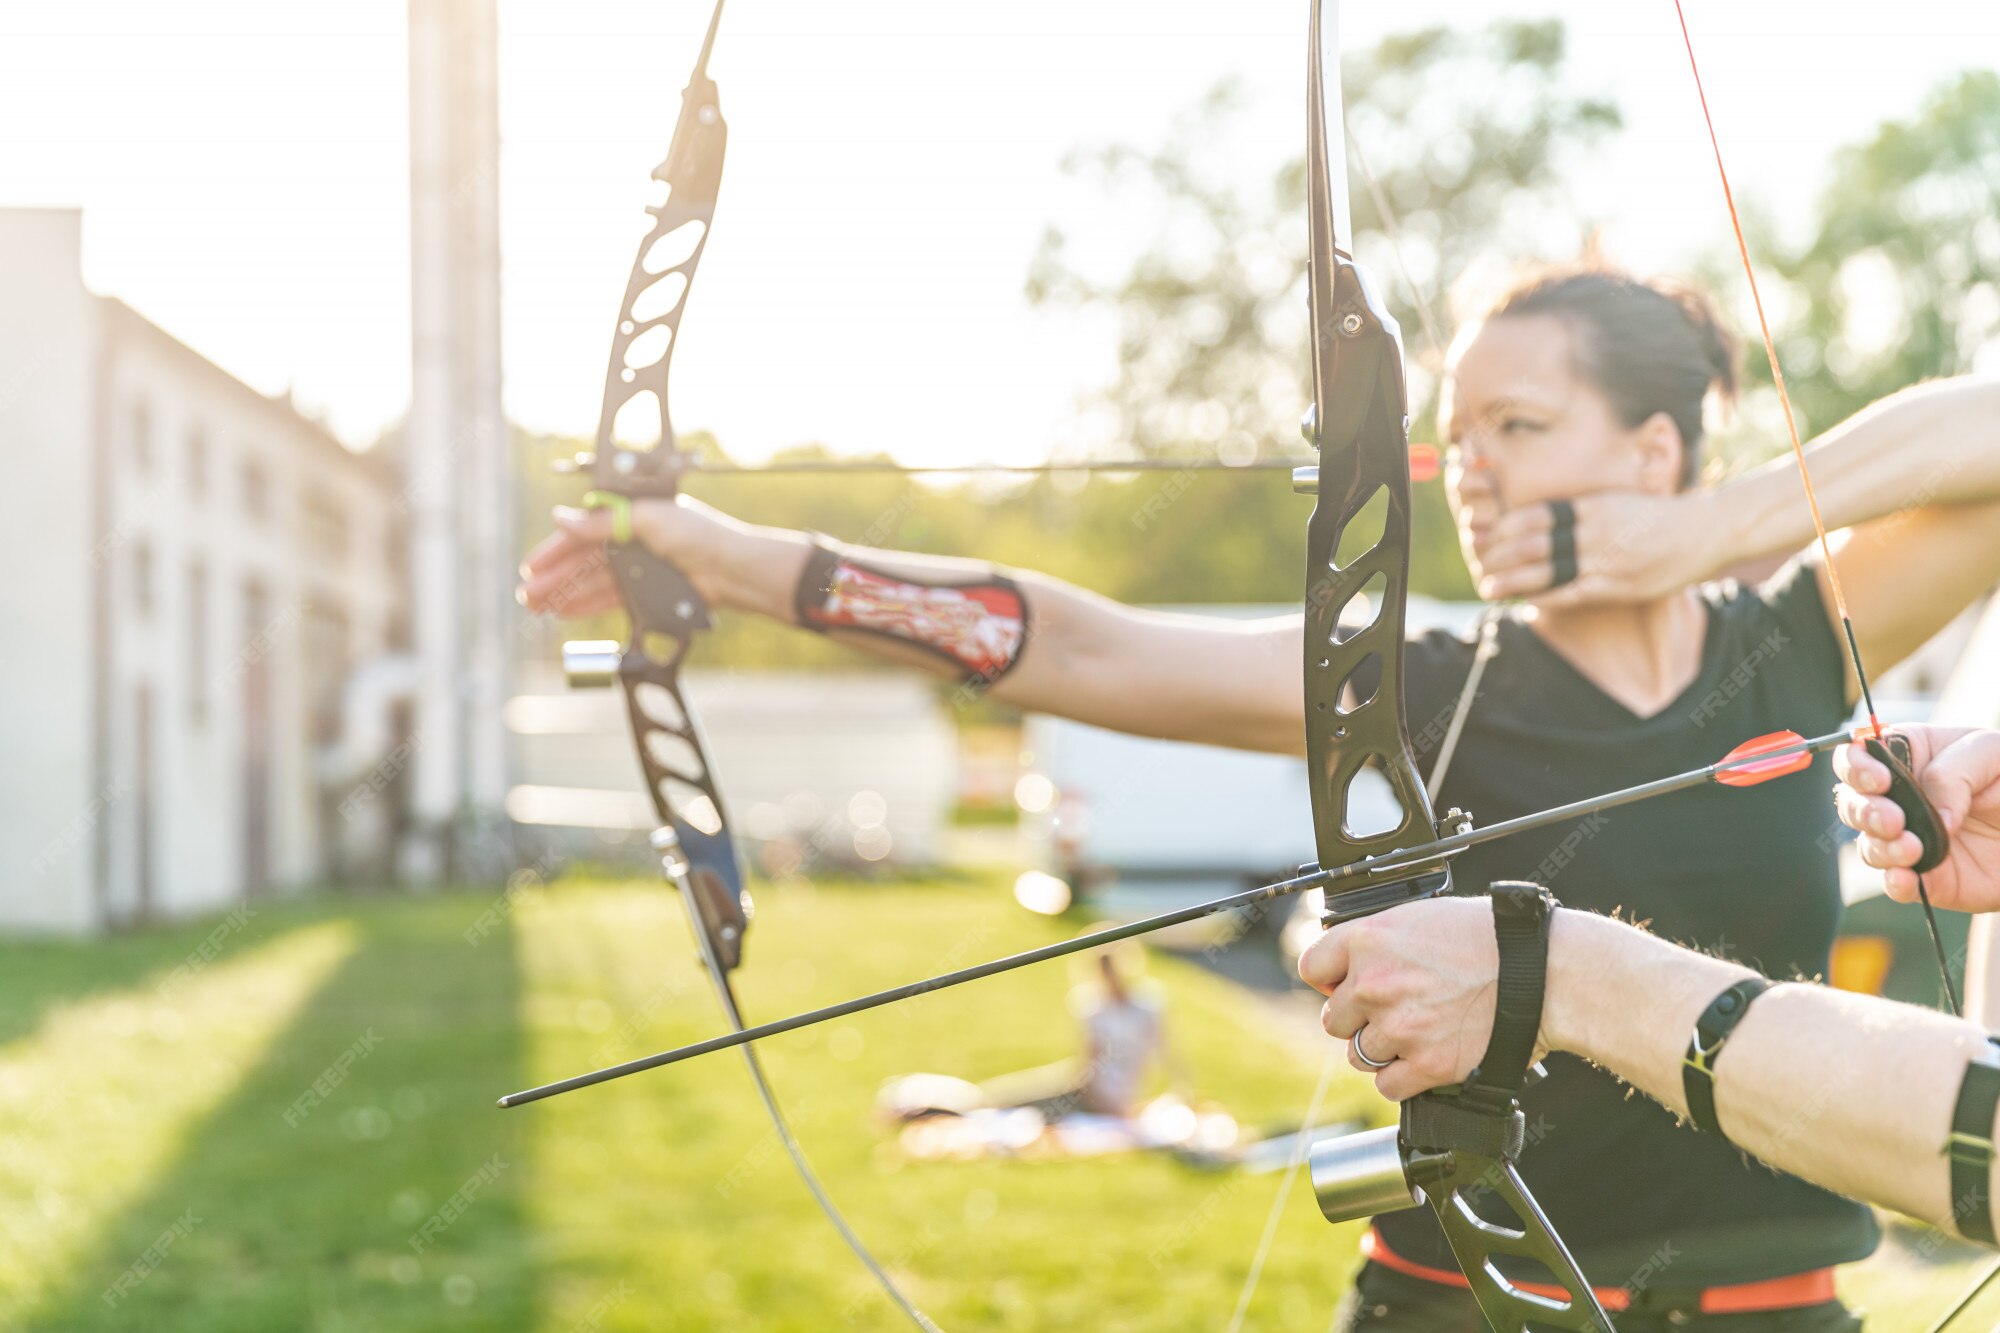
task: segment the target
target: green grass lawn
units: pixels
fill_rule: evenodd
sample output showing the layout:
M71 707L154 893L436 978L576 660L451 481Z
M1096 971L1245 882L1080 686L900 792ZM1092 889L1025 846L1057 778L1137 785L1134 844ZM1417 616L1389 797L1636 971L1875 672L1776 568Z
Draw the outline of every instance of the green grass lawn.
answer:
M880 1329L895 1316L800 1190L733 1054L509 1112L493 1108L497 1094L713 1033L722 1025L673 895L655 884L570 883L528 894L274 904L240 917L88 944L0 945L0 1329ZM906 1164L868 1114L882 1078L920 1068L980 1078L1070 1054L1069 971L1058 963L766 1043L767 1068L811 1156L859 1231L945 1328L1222 1328L1264 1225L1278 1178L1203 1174L1156 1158L1057 1163ZM1019 912L998 882L764 889L740 988L753 1021L1054 939L1068 927ZM1258 1036L1260 1014L1229 984L1167 958L1151 969L1169 988L1177 1038L1204 1085L1250 1125L1299 1116L1318 1072L1294 1050ZM1246 1327L1321 1327L1354 1264L1355 1228L1328 1232L1303 1187L1294 1190ZM1342 1084L1348 1110L1367 1103L1358 1084Z
M707 1035L722 1026L673 895L656 884L571 882L505 899L475 895L272 904L242 916L87 944L0 944L0 1330L593 1330L894 1328L895 1316L806 1198L767 1127L738 1058L729 1054L505 1113L492 1106L497 1094ZM768 1070L810 1154L857 1229L945 1329L1225 1329L1278 1187L1278 1177L1199 1173L1164 1159L958 1164L906 1164L868 1113L884 1077L921 1068L981 1078L1069 1054L1068 969L1057 963L765 1043ZM1052 940L1068 927L1019 912L997 880L764 888L740 988L753 1021ZM1248 996L1197 968L1156 957L1152 974L1168 988L1176 1038L1203 1085L1250 1126L1299 1117L1319 1072L1308 1054L1266 1036L1268 1018ZM1326 1228L1302 1185L1288 1197L1245 1328L1322 1330L1355 1265L1356 1227ZM1888 1317L1871 1328L1921 1327L1952 1284L1933 1268L1875 1264L1851 1288ZM1327 1114L1385 1110L1344 1073Z

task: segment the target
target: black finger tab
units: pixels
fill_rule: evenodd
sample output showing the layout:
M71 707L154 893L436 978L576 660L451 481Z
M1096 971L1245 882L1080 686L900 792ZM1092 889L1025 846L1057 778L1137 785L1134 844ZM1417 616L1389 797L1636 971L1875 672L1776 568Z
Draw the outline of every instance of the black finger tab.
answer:
M1547 502L1551 520L1550 537L1550 555L1552 571L1550 585L1552 589L1574 581L1578 574L1577 554L1575 538L1576 515L1573 504L1569 500L1559 499Z
M1889 731L1880 738L1865 738L1864 743L1871 756L1890 770L1891 783L1887 796L1903 812L1907 830L1916 835L1922 845L1922 855L1913 868L1919 875L1932 870L1944 860L1949 850L1949 840L1940 816L1923 792L1909 767L1911 752L1907 737Z

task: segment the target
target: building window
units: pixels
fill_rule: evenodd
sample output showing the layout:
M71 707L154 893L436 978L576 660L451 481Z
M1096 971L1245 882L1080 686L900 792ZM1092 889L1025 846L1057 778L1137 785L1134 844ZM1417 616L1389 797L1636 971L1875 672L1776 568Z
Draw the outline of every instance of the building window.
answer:
M149 403L143 398L135 398L130 402L127 429L129 452L136 466L142 470L150 470L152 463L152 417Z
M255 520L262 521L268 519L270 506L269 483L264 470L257 462L245 462L242 471L242 495L243 507L247 515Z
M304 685L311 718L313 740L321 745L333 742L340 734L342 686L346 678L351 636L346 616L329 600L316 598L306 604L299 632L303 655Z
M330 562L342 561L347 557L349 546L349 527L345 510L338 503L324 495L308 492L302 499L302 522L303 536L314 554Z
M191 720L198 724L206 720L208 706L209 676L208 642L209 636L209 580L205 564L197 559L188 570L188 587L187 631L188 707Z
M133 604L135 612L142 618L150 618L154 603L152 551L146 543L140 542L134 545L131 558L131 568L133 584Z
M187 442L186 472L187 492L192 499L204 499L209 483L209 441L201 429L197 427L190 431Z

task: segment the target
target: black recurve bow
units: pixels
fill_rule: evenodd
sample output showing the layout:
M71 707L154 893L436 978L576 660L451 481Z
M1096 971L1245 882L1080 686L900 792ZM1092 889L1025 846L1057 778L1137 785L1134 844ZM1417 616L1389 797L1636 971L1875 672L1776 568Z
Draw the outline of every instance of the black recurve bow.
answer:
M677 445L669 405L669 368L687 298L714 219L727 139L717 88L707 69L724 3L717 0L688 83L666 156L651 175L667 189L665 200L648 205L653 225L639 243L613 336L594 454L577 460L589 469L592 486L584 504L612 511L616 532L605 553L629 621L627 644L593 642L564 645L564 668L573 686L621 684L640 765L659 824L651 839L666 875L683 897L704 964L732 1030L745 1028L730 974L740 964L751 913L744 871L698 722L683 688L682 669L695 638L712 624L708 606L685 574L634 537L629 509L634 500L674 498L690 459ZM742 1047L755 1089L799 1177L837 1231L892 1301L920 1328L935 1328L893 1281L838 1210L795 1139L752 1046Z
M1300 472L1299 486L1318 497L1308 526L1304 650L1306 748L1318 865L1302 872L1332 870L1431 843L1470 821L1454 810L1439 825L1413 759L1404 710L1403 659L1411 522L1407 405L1400 329L1351 252L1336 36L1330 92L1324 66L1321 0L1312 0L1308 46L1307 178L1314 403L1303 425L1320 463ZM1430 1204L1488 1322L1501 1333L1537 1326L1609 1332L1612 1326L1575 1262L1527 1190L1515 1166L1526 1128L1519 1103L1509 1092L1469 1085L1420 1095L1403 1102L1392 1145L1387 1132L1330 1145L1313 1163L1323 1209L1341 1220L1420 1200ZM1324 922L1330 926L1451 889L1448 864L1416 867L1407 877L1328 894ZM1356 779L1371 771L1386 780L1399 809L1395 826L1370 831L1352 826L1350 798ZM1503 1258L1540 1269L1529 1286L1500 1271ZM1490 1198L1504 1204L1513 1221L1491 1221L1473 1206ZM1357 1144L1374 1148L1374 1163L1356 1157Z

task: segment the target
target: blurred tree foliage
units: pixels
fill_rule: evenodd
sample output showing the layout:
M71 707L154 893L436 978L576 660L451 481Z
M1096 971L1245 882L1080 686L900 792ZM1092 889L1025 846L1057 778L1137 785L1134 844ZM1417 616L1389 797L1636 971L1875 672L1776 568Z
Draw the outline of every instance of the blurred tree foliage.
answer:
M1924 379L1970 372L1983 351L1990 362L2000 336L2000 74L1981 70L1966 73L1934 94L1911 120L1886 122L1870 140L1839 153L1809 241L1792 251L1766 241L1769 268L1790 285L1779 351L1804 429L1821 432L1880 398ZM1761 357L1751 357L1752 373L1769 379Z
M1239 462L1258 457L1303 457L1295 425L1309 394L1304 286L1304 161L1292 158L1259 195L1221 184L1231 164L1217 159L1242 93L1225 85L1182 118L1156 152L1116 147L1079 152L1070 166L1114 194L1142 186L1152 198L1119 214L1150 219L1151 239L1125 272L1102 281L1070 265L1062 231L1051 227L1027 278L1036 303L1113 309L1120 323L1119 373L1102 397L1134 455ZM1564 28L1551 23L1504 23L1467 33L1439 28L1394 38L1345 64L1357 249L1378 275L1411 345L1413 437L1433 438L1445 288L1475 252L1527 244L1518 222L1559 190L1561 160L1620 124L1613 106L1564 93ZM698 477L688 489L734 515L779 526L819 530L849 542L977 557L1044 571L1130 603L1296 602L1310 499L1292 494L1285 473L1161 472L1123 476L978 479L947 486L900 476ZM747 665L856 665L856 659L812 638L737 618L706 656ZM1416 588L1439 595L1470 595L1439 484L1419 486ZM532 480L523 489L524 532L541 533L547 505L574 487ZM576 450L576 441L522 441L536 461ZM720 458L715 441L690 435L687 445Z
M1157 218L1154 241L1126 272L1110 280L1093 279L1066 261L1066 236L1052 226L1031 271L1028 294L1037 302L1108 306L1120 316L1119 376L1103 396L1135 452L1158 457L1212 457L1226 462L1298 454L1293 425L1309 394L1304 276L1305 163L1292 159L1259 198L1208 183L1200 164L1228 151L1227 131L1241 91L1226 84L1175 125L1164 145L1150 154L1123 145L1078 155L1071 169L1095 171L1110 193L1145 193L1125 214ZM1393 37L1343 63L1356 254L1375 274L1405 334L1410 360L1413 439L1435 439L1438 373L1449 337L1445 291L1477 253L1533 251L1548 240L1532 228L1548 222L1566 160L1621 124L1615 106L1564 92L1565 30L1560 21L1499 23L1470 32L1439 28ZM1164 542L1199 533L1182 556L1144 550L1142 600L1210 600L1208 573L1245 571L1258 598L1280 601L1296 596L1306 501L1273 500L1283 486L1211 498L1203 509L1180 500ZM1442 597L1471 595L1439 483L1418 487L1413 587Z

